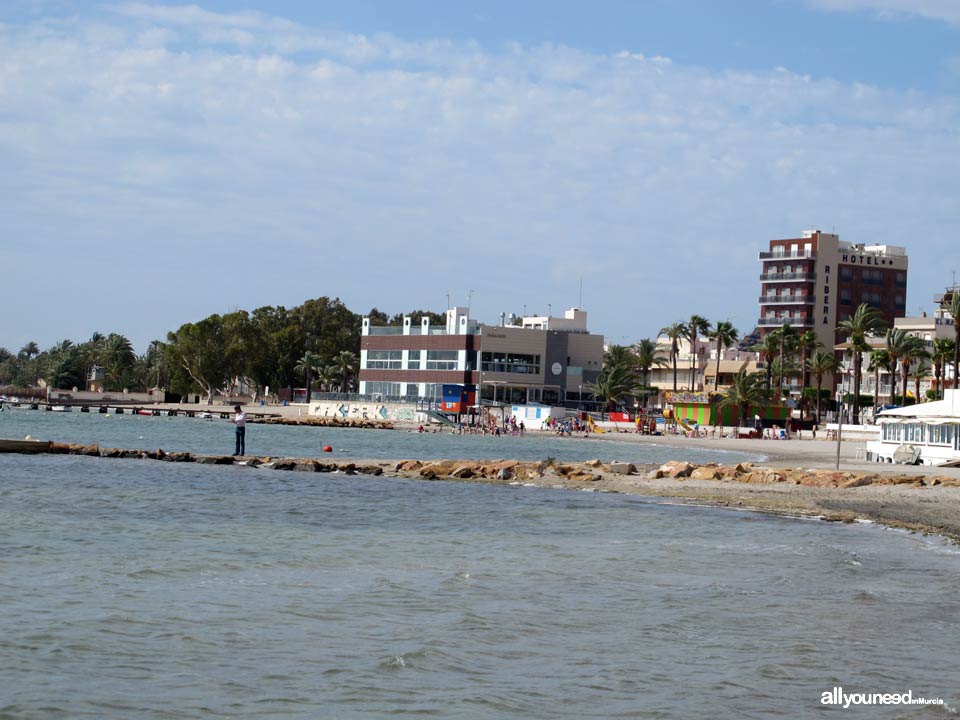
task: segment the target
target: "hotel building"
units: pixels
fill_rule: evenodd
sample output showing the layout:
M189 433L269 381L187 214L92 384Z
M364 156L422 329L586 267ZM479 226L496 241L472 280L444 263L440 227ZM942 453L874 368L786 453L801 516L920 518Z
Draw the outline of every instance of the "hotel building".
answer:
M563 317L501 317L499 325L485 325L471 319L467 308L455 307L447 311L444 327L435 327L425 316L418 325L405 315L401 326L371 326L369 317L362 320L359 393L398 401L441 400L443 385L458 385L477 392L483 400L514 404L537 403L556 406L578 401L585 387L594 383L602 368L604 336L588 333L586 312L576 308L566 311Z
M848 318L862 302L879 310L887 326L893 327L895 318L904 316L906 307L908 259L905 248L891 245L868 245L844 242L836 235L813 230L803 232L799 238L771 240L767 250L758 254L762 267L761 275L760 316L758 322L758 333L762 337L787 322L801 332L812 328L824 347L831 348L843 339L837 335L837 325Z

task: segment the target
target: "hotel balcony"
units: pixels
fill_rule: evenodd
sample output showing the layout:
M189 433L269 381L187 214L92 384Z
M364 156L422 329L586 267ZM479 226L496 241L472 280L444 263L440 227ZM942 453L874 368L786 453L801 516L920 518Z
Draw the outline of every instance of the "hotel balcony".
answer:
M781 326L786 323L796 327L814 327L814 317L800 318L791 317L789 318L770 318L764 317L757 320L757 325L761 327Z
M814 251L808 251L804 250L795 252L786 252L768 251L759 253L759 260L779 260L808 259L815 259L818 254Z
M796 305L801 304L814 304L815 301L813 295L768 295L766 296L760 296L759 301L760 305L767 304L777 304L781 305L786 304Z
M816 281L816 273L812 272L791 272L789 273L762 273L759 279L763 282L779 282L802 281Z

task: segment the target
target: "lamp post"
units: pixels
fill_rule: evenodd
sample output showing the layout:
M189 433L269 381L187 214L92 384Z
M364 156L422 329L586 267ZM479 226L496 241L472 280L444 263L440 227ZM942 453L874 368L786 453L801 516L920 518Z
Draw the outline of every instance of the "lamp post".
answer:
M844 405L844 395L841 382L841 388L838 392L838 424L837 435L836 458L836 470L839 471L840 467L840 456L842 432Z

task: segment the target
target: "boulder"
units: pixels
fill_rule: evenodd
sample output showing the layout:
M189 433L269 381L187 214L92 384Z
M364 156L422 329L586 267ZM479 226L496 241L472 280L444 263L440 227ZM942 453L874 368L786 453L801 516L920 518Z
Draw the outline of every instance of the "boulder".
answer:
M660 466L660 469L663 473L663 477L674 478L680 478L689 477L695 467L691 463L683 461L670 461Z
M873 484L876 479L876 475L858 475L842 482L837 486L843 489L867 486Z
M71 445L64 443L51 442L49 447L48 452L52 454L67 454L71 452Z
M231 464L235 461L233 456L196 456L196 462L200 464L207 464L220 465Z
M396 469L397 471L408 472L418 471L424 464L417 460L404 460L397 464Z
M194 460L192 454L188 452L172 452L165 455L164 460L172 462L190 462Z
M592 468L597 468L601 467L602 463L600 459L594 459L587 461L583 464Z
M606 467L606 471L614 474L627 475L632 475L638 473L635 464L624 462L614 462Z
M455 468L451 474L452 477L460 479L467 479L475 477L476 473L475 467L470 465L465 465Z
M716 467L702 466L694 469L690 474L690 478L696 480L715 480L721 477L720 471Z
M508 481L512 479L514 475L511 469L505 468L501 468L496 472L495 479L502 481Z

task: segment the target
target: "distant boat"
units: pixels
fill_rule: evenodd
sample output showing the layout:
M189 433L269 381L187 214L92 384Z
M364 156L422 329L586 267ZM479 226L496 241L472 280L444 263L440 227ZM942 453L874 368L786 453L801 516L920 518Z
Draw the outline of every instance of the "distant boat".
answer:
M63 405L55 405L51 407L51 411L56 412L72 412L72 407Z
M201 412L197 414L197 418L198 417L202 419L213 419L213 414L209 412Z

